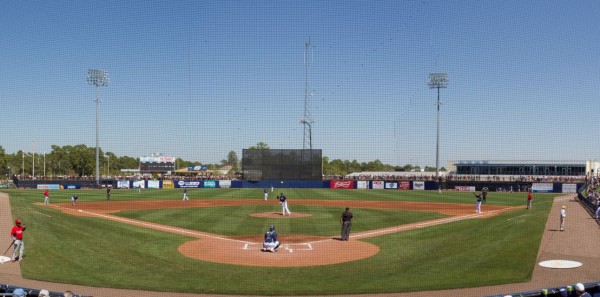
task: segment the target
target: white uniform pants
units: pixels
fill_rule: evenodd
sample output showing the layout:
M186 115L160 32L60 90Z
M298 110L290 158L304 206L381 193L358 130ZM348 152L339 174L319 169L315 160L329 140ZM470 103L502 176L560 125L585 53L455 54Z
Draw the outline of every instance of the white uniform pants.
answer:
M287 201L285 201L281 203L282 205L282 210L283 216L285 216L287 212L287 215L291 215L290 209L289 211L287 204Z
M13 244L13 252L12 259L16 261L17 251L19 251L19 260L21 260L23 256L24 252L24 244L22 240L15 240Z
M269 250L269 251L273 252L280 244L279 240L274 242L263 242L263 251Z

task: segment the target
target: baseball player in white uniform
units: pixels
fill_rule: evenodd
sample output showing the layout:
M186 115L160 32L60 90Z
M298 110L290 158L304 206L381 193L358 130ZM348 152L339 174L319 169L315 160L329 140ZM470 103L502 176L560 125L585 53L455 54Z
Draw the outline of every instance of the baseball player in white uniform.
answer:
M269 192L267 188L265 186L264 191L264 200L266 201L268 200Z
M288 208L287 199L283 193L280 193L279 200L282 206L282 215L285 216L286 214L290 216L292 214Z
M560 212L560 231L564 231L565 222L566 218L566 207L564 206L562 206Z
M187 190L187 188L185 188L183 194L183 199L182 199L183 201L188 200L189 200Z

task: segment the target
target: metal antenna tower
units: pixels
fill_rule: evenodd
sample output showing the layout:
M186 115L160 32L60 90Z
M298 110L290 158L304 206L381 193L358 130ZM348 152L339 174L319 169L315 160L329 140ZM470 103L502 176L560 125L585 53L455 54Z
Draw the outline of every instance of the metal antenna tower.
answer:
M308 74L308 70L310 62L309 59L309 49L311 44L310 41L310 36L308 40L305 44L304 64L305 66L305 83L304 106L304 112L302 120L300 122L303 126L303 149L308 149L312 150L312 125L313 121L311 118L309 110L309 92L308 87L309 83Z

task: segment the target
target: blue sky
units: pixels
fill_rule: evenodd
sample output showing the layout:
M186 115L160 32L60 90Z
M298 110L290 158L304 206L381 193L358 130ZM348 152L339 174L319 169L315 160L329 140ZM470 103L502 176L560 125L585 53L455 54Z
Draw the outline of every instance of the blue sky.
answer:
M446 166L448 160L592 160L598 158L597 103L600 98L600 2L594 1L111 1L10 1L0 5L0 105L0 144L9 154L21 150L49 153L51 144L95 146L95 88L85 82L88 68L109 71L110 85L100 88L100 145L104 151L137 157L156 152L204 163L217 163L233 149L241 159L242 149L263 141L273 148L302 148L305 89L305 44L310 37L308 79L313 145L331 159L369 161L377 159L393 165L435 166L436 124L436 90L426 86L429 72L448 72L449 86L441 91L440 166Z

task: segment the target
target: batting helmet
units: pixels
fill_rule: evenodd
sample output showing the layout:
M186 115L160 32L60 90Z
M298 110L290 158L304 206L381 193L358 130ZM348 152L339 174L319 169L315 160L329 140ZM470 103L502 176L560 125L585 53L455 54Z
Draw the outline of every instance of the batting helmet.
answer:
M15 222L15 224L21 224L21 220L20 219L16 219Z

